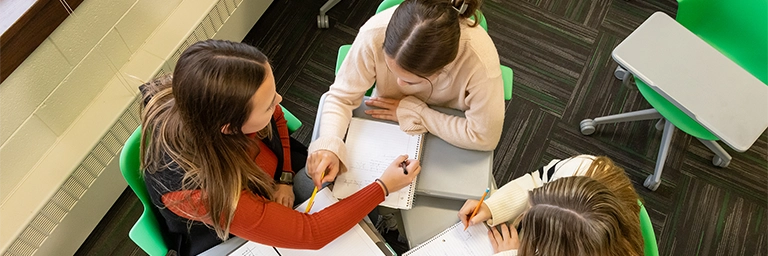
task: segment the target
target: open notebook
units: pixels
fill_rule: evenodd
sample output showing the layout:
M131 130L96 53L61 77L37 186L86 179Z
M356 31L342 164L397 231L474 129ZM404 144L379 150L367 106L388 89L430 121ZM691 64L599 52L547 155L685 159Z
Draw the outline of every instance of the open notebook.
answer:
M334 184L333 195L338 198L346 198L368 185L381 175L392 162L400 155L407 154L410 159L420 159L423 142L423 135L417 135L411 136L400 130L398 125L384 122L359 118L352 118L345 141L348 155L348 171L337 176ZM390 195L379 205L401 209L411 209L416 185L416 178L410 185L398 191L390 191Z
M487 234L488 230L484 224L478 224L469 226L467 230L463 230L464 226L460 221L432 238L403 254L403 256L411 255L416 256L422 255L427 256L457 255L470 256L485 256L494 255L490 239Z
M354 225L354 227L324 247L318 250L310 250L292 249L273 247L249 241L244 244L236 250L228 254L231 256L301 256L305 255L309 256L332 255L385 255L368 234L358 225ZM310 213L315 213L339 201L334 198L328 188L324 188L316 194L315 201ZM308 202L306 201L294 209L303 212Z

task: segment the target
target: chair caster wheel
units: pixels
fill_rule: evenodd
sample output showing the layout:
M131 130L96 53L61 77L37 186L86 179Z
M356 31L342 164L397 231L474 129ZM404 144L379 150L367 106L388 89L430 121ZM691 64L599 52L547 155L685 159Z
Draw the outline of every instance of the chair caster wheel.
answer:
M329 26L329 21L328 16L324 15L318 15L317 17L318 27L321 28L328 28Z
M653 175L649 175L644 182L644 186L650 190L652 191L656 191L658 188L660 184L660 180L659 182L654 181Z
M724 168L728 166L730 162L730 159L724 159L718 156L714 156L712 160L713 165Z
M614 76L618 79L623 81L625 76L627 72L623 67L619 66L618 65L614 72Z
M594 126L596 125L594 120L592 119L585 119L580 122L580 132L584 135L590 135L594 133L595 132L595 128Z

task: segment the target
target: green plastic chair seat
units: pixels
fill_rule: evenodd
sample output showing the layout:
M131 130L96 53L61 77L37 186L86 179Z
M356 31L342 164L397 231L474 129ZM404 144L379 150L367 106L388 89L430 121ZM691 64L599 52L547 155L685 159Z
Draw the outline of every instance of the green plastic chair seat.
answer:
M144 208L143 212L129 232L129 236L143 251L152 256L167 255L168 249L163 238L162 232L150 197L143 179L140 167L140 153L141 125L130 135L123 148L120 155L120 167L122 175L141 202Z
M657 242L653 228L652 223L646 209L642 203L638 199L638 204L640 205L640 209L639 216L641 232L643 238L644 244L644 256L657 256L659 255Z
M635 82L638 89L649 104L661 114L665 119L673 124L679 129L695 137L705 140L720 140L716 136L709 131L692 118L685 113L676 106L639 79L635 77Z

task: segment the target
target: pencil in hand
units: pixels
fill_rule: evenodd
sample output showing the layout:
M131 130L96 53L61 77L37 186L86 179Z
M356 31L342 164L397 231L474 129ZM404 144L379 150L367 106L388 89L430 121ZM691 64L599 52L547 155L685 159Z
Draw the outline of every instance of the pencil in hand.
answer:
M407 162L406 164L407 160L404 160L400 165L403 170L403 173L406 175L408 175L408 172L406 168L407 164Z
M489 192L489 188L486 188L486 189L480 200L478 204L475 208L470 216L467 221L467 223L464 228L465 231L467 229L472 218L475 217L479 210L485 198Z
M314 203L314 200L318 190L318 188L316 185L315 187L307 205L306 210L305 208L305 213L309 213ZM321 181L324 177L325 173L324 171L321 175Z

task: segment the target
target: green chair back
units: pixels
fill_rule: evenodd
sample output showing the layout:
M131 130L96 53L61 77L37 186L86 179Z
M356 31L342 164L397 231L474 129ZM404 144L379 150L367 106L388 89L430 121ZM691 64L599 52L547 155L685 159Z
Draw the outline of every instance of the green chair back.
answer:
M302 123L299 119L288 110L284 107L281 104L280 106L284 114L284 118L285 118L287 122L287 126L289 133L293 133L294 132L301 127Z
M685 27L764 83L768 85L768 0L741 0L737 1L727 0L678 0L679 5L676 20Z
M640 211L639 216L641 232L644 242L644 256L657 256L659 255L657 242L651 221L646 209L642 203L638 201L640 205Z
M157 216L143 179L140 161L140 152L141 126L139 126L128 139L123 147L120 157L120 167L122 175L141 202L144 208L143 212L130 231L129 236L143 251L152 256L166 255L169 249L165 244L160 226L157 220Z
M678 22L764 83L768 85L768 11L768 1L762 0L746 0L733 2L728 0L679 0L677 18ZM679 129L695 137L705 140L719 140L716 136L709 131L643 82L636 78L637 87L647 101L667 120L671 122Z

